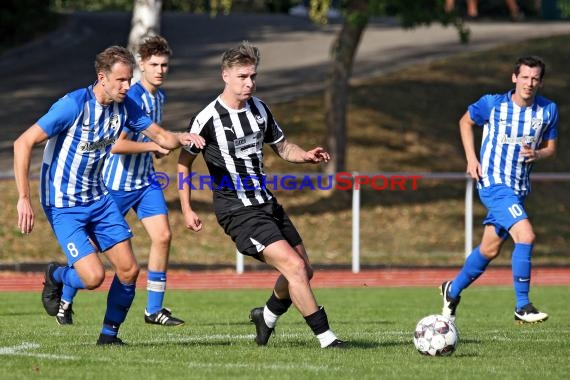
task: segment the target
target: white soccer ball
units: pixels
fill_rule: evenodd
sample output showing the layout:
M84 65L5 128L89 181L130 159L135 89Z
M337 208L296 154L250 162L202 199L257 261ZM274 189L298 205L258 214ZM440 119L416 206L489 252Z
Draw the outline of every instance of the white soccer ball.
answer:
M454 322L450 319L442 315L430 315L423 318L417 323L414 334L414 344L417 350L423 355L436 356L447 356L452 354L455 350L459 341L459 334Z

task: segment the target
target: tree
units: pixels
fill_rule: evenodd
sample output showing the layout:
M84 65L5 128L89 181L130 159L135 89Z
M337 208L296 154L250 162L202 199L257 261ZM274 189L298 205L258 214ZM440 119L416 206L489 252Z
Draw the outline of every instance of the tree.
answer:
M460 19L443 13L443 0L345 0L344 5L344 16L341 29L333 41L330 52L331 62L327 76L324 97L324 108L327 131L326 144L331 153L332 158L325 168L327 175L346 170L346 152L347 144L346 117L349 89L349 81L351 76L355 55L363 33L369 22L370 17L374 15L391 15L399 18L403 27L408 28L437 21L444 24L453 23L458 30L461 41L467 43L469 31ZM311 0L311 10L310 15L313 20L321 22L329 7L330 0Z
M140 43L147 37L160 34L161 24L162 4L162 0L134 0L131 28L129 36L127 48L137 57L137 53ZM137 65L134 74L134 79L137 80L141 76Z
M378 15L399 17L402 27L408 28L433 22L440 22L445 25L451 23L457 28L461 42L468 42L469 31L460 19L444 12L443 0L343 0L343 21L339 32L333 41L330 52L331 63L327 75L324 97L325 119L327 131L326 144L332 155L331 161L327 164L325 171L330 174L346 170L346 150L347 146L346 117L349 89L349 84L356 52L371 16ZM135 55L141 40L148 36L159 34L162 0L134 0L132 22L128 47ZM332 0L311 0L310 18L316 22L324 23ZM233 0L211 0L211 14L215 15L220 9L226 14L230 11ZM138 78L138 67L135 72L135 78Z

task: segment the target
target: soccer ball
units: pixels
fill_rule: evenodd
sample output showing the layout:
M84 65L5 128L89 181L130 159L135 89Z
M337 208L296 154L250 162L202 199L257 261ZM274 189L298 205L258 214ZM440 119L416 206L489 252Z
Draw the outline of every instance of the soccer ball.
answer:
M452 354L455 350L459 340L458 331L453 321L442 315L430 315L423 318L417 323L414 334L414 344L417 350L423 355L436 356L447 356Z

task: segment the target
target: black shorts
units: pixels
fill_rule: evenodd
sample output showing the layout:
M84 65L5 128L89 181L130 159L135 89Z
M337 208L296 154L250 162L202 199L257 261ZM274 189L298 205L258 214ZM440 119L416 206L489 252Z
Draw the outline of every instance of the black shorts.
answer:
M280 240L285 240L293 247L302 243L302 239L281 205L274 199L261 205L242 207L231 212L217 217L220 225L224 230L226 234L230 236L235 243L237 248L241 253L255 258L261 260L260 253L269 245Z

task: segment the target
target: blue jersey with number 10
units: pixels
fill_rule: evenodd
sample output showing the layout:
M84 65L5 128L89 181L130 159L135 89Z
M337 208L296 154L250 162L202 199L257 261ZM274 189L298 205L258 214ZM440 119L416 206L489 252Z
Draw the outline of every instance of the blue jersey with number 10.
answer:
M54 207L71 207L90 203L100 198L107 193L101 173L106 156L110 153L111 147L125 126L140 133L151 125L152 120L146 116L137 104L127 97L123 103L114 102L109 105L98 104L91 86L67 94L55 103L45 115L36 122L49 137L44 153L40 179L40 198L42 205Z
M501 184L511 187L518 195L526 195L530 190L529 176L533 165L525 160L521 153L522 146L527 145L536 150L543 141L556 139L558 135L558 111L555 103L541 96L536 96L533 105L526 107L520 107L512 101L513 90L500 95L485 95L467 108L471 119L478 125L483 126L483 134L480 155L480 161L482 168L482 175L478 183L478 188L487 187L497 184Z

